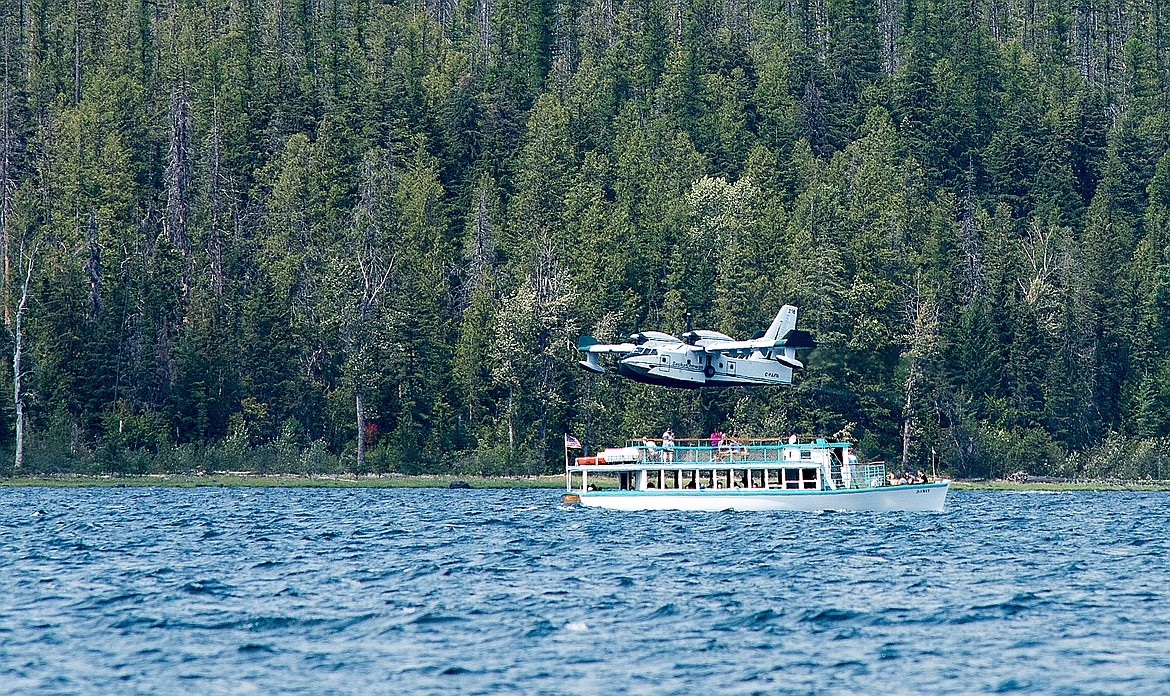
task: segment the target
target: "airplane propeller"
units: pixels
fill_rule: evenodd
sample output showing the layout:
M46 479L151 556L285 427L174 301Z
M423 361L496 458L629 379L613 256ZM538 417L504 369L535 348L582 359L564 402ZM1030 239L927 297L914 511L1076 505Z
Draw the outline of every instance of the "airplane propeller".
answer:
M694 332L693 325L693 315L688 311L684 311L685 332L678 337L689 345L695 345L699 337L698 334Z
M636 345L640 345L647 340L646 336L641 332L640 327L643 316L644 315L640 314L635 318L634 325L634 331L628 335L628 339Z

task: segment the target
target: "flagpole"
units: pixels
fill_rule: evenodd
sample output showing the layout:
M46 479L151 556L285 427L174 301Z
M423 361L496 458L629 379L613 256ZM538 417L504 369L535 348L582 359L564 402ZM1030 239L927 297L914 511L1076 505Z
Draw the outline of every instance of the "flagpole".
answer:
M566 484L566 490L569 489L570 476L569 469L569 459L567 439L567 434L563 434L562 440L563 442L565 458Z

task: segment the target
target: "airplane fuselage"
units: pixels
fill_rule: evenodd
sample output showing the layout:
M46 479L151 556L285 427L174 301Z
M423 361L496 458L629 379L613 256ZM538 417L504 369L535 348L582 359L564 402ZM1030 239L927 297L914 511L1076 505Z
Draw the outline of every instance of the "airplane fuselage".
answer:
M632 380L655 385L685 388L716 387L747 385L789 385L792 380L792 369L757 352L753 356L736 357L720 354L708 354L696 347L675 344L655 345L651 341L619 359L617 369L619 374Z

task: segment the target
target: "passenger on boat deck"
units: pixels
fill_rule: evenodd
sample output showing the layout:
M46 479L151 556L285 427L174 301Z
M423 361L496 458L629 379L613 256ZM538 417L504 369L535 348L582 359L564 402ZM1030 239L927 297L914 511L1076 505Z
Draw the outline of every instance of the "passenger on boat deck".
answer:
M669 463L673 463L675 459L675 439L672 429L669 427L663 432L662 439L663 461Z
M720 430L714 429L710 435L710 444L712 448L718 448L725 436Z
M729 438L725 438L721 442L719 449L720 458L731 460L736 455L741 454L745 448L738 442Z
M919 484L924 484L928 482L926 476L922 470L917 470L914 477L914 483Z
M659 447L648 436L643 438L643 446L646 450L646 460L655 460L659 458Z

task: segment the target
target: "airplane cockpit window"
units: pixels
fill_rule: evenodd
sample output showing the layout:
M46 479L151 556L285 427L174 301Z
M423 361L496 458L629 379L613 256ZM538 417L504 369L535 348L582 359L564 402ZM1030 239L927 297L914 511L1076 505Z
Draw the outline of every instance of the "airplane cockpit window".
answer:
M658 353L656 349L647 348L643 347L638 347L633 350L629 355L646 355L648 356L657 355Z
M656 349L652 349L643 347L637 347L625 355L623 359L626 358L646 355L649 356L658 354Z

